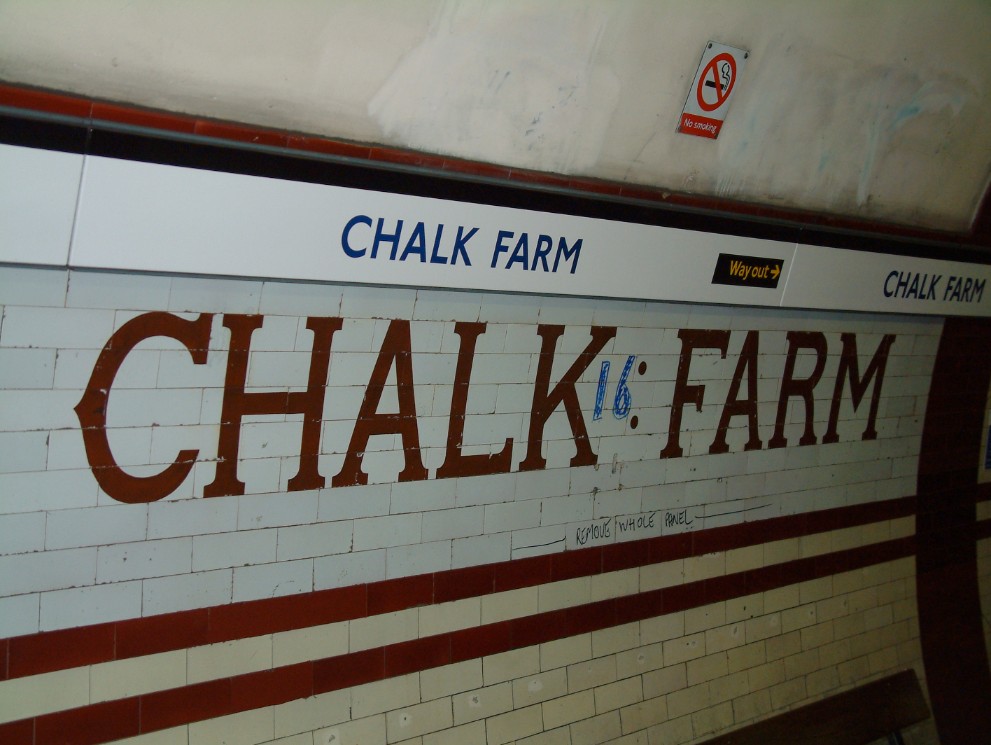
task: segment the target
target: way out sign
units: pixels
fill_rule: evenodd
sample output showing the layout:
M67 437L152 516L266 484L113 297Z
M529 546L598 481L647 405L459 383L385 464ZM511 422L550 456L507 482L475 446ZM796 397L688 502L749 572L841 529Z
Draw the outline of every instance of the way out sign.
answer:
M678 131L688 134L715 139L718 135L727 112L732 95L749 53L744 50L713 42L708 42L704 51L681 116Z

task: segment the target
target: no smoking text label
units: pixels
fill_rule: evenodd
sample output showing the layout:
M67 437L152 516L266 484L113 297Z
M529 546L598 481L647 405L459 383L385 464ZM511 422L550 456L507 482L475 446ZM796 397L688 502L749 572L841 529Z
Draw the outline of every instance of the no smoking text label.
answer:
M733 92L749 53L745 50L709 41L703 53L680 119L678 131L697 136L715 139L718 135L725 118Z

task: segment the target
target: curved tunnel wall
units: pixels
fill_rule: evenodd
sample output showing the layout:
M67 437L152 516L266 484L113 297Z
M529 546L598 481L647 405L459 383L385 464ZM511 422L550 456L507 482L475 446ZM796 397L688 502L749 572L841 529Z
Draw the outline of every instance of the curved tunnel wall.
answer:
M113 742L215 742L222 733L249 742L691 742L907 667L927 682L942 742L956 742L981 713L988 689L977 593L974 468L988 379L986 323L932 317L379 287L10 264L2 267L3 472L0 733L9 742ZM931 721L911 732L916 742L936 741Z

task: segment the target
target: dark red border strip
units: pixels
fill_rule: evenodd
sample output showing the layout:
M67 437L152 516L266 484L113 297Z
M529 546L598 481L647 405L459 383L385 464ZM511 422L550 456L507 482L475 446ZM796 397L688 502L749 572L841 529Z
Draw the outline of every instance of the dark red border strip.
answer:
M950 233L891 223L872 222L849 217L683 193L641 185L571 177L373 145L348 142L237 123L207 119L0 82L0 106L30 111L68 116L95 122L110 122L169 132L192 134L228 141L280 147L292 151L319 153L378 163L411 166L433 171L463 174L523 184L533 184L562 190L673 207L707 211L817 227L830 231L851 231L925 242L961 241L989 245L991 233L986 229L988 208L981 211L969 234Z
M985 527L976 523L976 503L987 488L976 485L977 467L987 393L991 379L991 324L987 320L950 318L945 321L933 373L924 425L919 461L917 535L918 539L917 576L920 635L930 701L942 745L962 745L974 742L975 733L991 733L991 673L985 641L978 583L976 540Z
M908 537L719 577L529 616L347 654L72 709L0 725L0 741L14 745L55 745L66 741L66 732L73 732L72 743L91 745L277 704L398 676L578 635L858 569L915 555L916 538Z
M678 559L915 515L915 497L904 498L615 544L455 570L296 595L231 604L16 637L0 640L0 680L8 679L296 629L484 595L584 576L589 576Z

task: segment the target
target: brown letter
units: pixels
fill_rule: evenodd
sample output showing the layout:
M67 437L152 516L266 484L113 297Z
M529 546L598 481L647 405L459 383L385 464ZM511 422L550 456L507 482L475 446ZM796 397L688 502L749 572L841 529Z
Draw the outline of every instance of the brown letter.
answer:
M833 394L827 431L823 438L823 443L834 443L838 441L837 426L845 376L849 376L853 406L855 412L860 404L868 386L876 374L877 377L873 391L867 426L862 436L862 440L876 439L877 433L875 426L881 390L889 351L895 339L895 335L884 335L861 380L859 373L856 339L856 334L844 333L841 336L843 348Z
M334 487L367 484L368 476L362 469L362 461L369 437L373 435L390 434L401 434L405 458L405 468L398 476L398 481L410 481L427 479L427 473L421 459L412 375L410 329L408 320L392 320L390 324L367 386L341 471L331 479ZM395 361L399 412L390 414L377 413L377 409L392 363Z
M484 475L509 472L511 466L512 446L513 438L506 438L504 448L497 454L479 454L466 456L461 453L465 422L465 415L472 368L477 337L485 331L486 323L457 322L455 326L455 331L461 339L452 397L446 455L445 460L436 473L437 478Z
M238 457L241 423L244 415L303 415L299 469L288 482L288 491L322 488L326 482L318 470L319 441L332 337L342 324L341 318L308 318L306 327L314 333L307 389L303 392L266 392L246 393L245 388L250 343L253 332L263 324L263 316L232 314L224 316L224 324L231 332L231 337L222 407L217 465L214 480L204 487L204 497L242 495L246 485L237 478Z
M542 338L542 344L536 377L530 420L526 458L519 465L519 471L538 470L546 466L546 460L541 454L544 427L549 417L560 404L564 405L571 427L577 451L570 461L572 467L597 464L597 456L591 449L584 420L575 388L578 379L609 340L616 336L616 327L591 327L592 340L549 394L548 390L557 340L564 333L564 325L538 325L537 332Z
M805 425L804 432L798 443L803 446L814 444L818 441L813 429L814 409L813 391L821 376L826 363L827 343L824 335L820 332L788 332L787 337L789 346L779 399L774 433L768 444L768 448L779 448L788 445L783 433L787 410L788 399L793 396L800 396L805 402ZM816 352L816 363L812 374L806 380L794 380L794 372L798 350L802 348L811 349Z
M156 476L136 477L125 473L117 464L111 451L106 430L109 395L116 376L125 358L140 341L160 336L176 339L188 349L194 364L206 364L212 314L202 314L192 322L164 312L151 312L131 319L113 334L99 355L83 397L75 408L81 427L87 459L97 481L105 493L116 500L127 503L141 503L159 500L171 493L185 480L197 457L199 450L181 450L172 464Z
M759 344L759 331L749 331L745 340L718 425L716 437L709 449L710 454L726 453L729 449L726 439L730 419L735 416L748 416L749 438L744 447L745 451L761 449L762 443L759 437L758 426L757 359ZM740 400L738 396L744 370L748 372L748 391L747 398Z
M680 329L678 336L683 341L671 410L668 442L660 454L660 458L674 458L683 456L683 450L680 444L680 433L683 407L687 403L694 403L697 411L701 411L705 385L687 385L692 351L696 348L713 348L719 350L723 360L726 356L731 331Z

